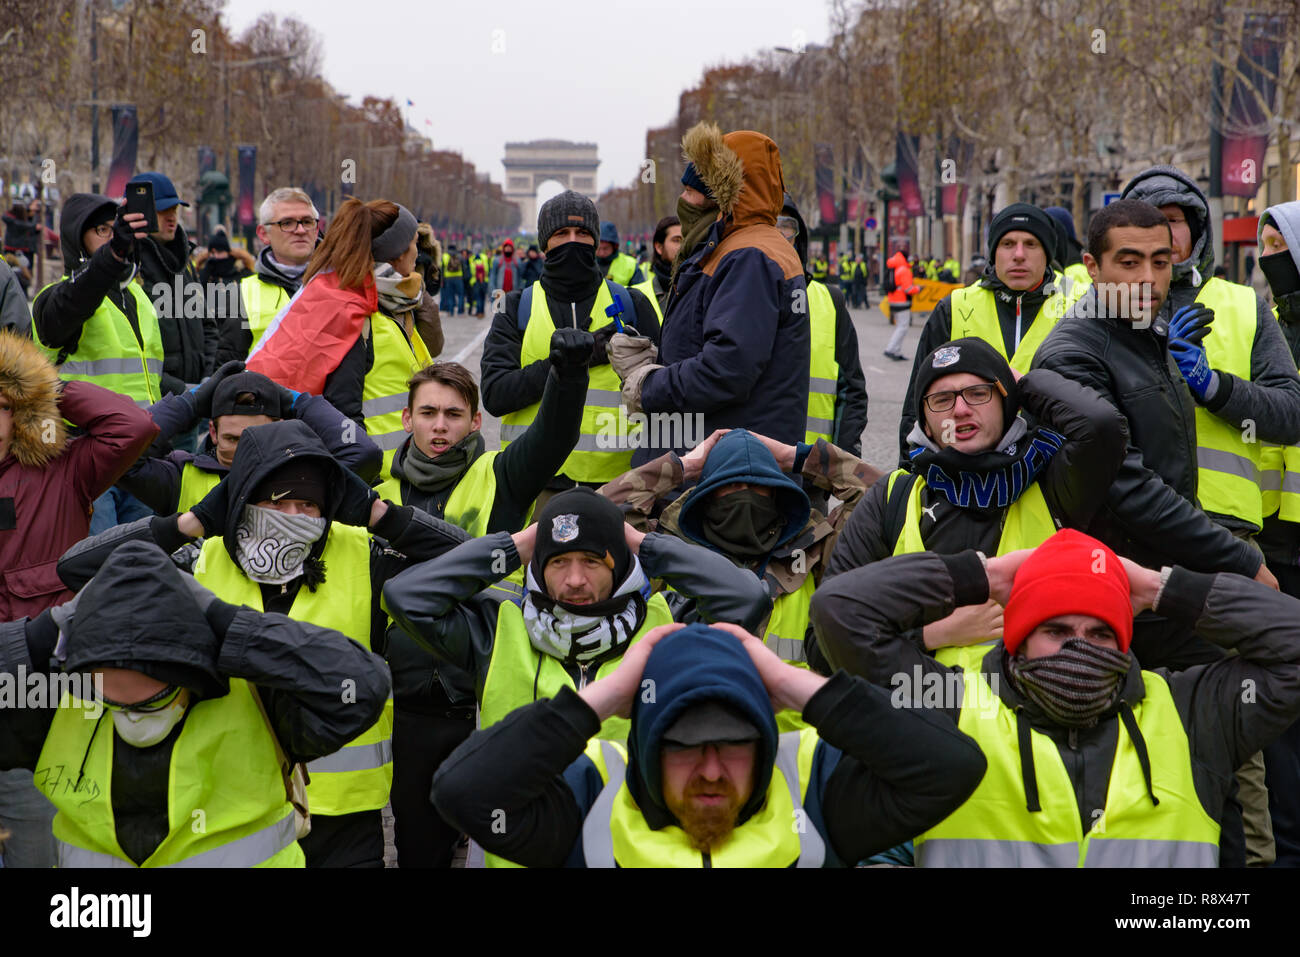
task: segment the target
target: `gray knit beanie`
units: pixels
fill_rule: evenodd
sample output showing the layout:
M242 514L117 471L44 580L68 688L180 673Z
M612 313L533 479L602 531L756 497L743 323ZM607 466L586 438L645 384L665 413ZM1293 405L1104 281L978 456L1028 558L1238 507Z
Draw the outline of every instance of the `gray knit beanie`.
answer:
M598 238L600 231L600 223L595 204L587 197L573 190L566 190L547 201L541 208L538 215L538 238L541 249L545 250L548 240L555 232L570 226L576 226L583 229L591 235L593 241Z

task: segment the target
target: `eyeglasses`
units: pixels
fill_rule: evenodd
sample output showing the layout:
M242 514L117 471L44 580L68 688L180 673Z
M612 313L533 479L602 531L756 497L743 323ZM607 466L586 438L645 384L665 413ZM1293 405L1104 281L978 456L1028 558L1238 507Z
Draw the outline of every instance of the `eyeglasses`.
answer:
M140 702L129 704L113 701L107 698L103 698L103 703L108 709L118 711L129 711L139 713L149 713L159 711L169 706L182 689L178 686L171 684L153 696Z
M318 219L307 217L308 218L296 219L288 218L265 224L266 225L274 225L284 232L295 232L299 229L309 232L317 227Z
M749 754L755 743L752 739L744 741L720 741L708 742L693 746L687 746L665 741L661 745L661 753L664 758L676 764L698 763L704 756L706 748L715 748L720 760L726 761L736 760Z
M110 238L113 234L113 225L110 223L106 223L95 226L93 231L96 236L102 238Z
M969 386L960 390L935 392L924 397L925 406L932 412L941 413L953 409L959 394L970 407L986 404L993 398L995 389L1005 397L1006 393L1001 382L990 384L986 383Z

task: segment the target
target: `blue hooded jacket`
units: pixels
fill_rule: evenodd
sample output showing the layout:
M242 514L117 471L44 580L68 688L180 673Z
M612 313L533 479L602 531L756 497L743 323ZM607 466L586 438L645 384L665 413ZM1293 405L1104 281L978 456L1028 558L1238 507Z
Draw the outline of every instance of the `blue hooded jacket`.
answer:
M704 508L712 492L720 487L739 482L772 487L777 508L786 516L786 524L772 550L794 539L808 522L811 512L810 501L800 482L781 470L771 452L749 431L737 428L719 439L706 460L699 483L687 494L680 511L678 523L683 534L692 541L721 553L721 549L705 538L703 532Z

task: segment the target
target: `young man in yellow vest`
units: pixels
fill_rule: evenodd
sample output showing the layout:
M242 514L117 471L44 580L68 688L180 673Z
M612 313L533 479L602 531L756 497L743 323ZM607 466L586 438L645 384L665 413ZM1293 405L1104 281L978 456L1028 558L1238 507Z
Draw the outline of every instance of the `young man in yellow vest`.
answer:
M622 251L617 226L612 222L606 221L600 223L599 242L596 249L596 259L602 273L612 281L626 287L637 285L645 281L645 276L638 266L635 258Z
M941 867L1217 867L1233 771L1300 715L1300 603L1260 583L1232 574L1203 575L1181 567L1143 568L1080 532L1064 529L1036 549L987 558L978 553L903 555L857 569L824 583L813 602L812 618L830 663L892 690L896 707L942 714L977 741L988 760L988 771L970 799L943 821L914 837L917 865ZM949 668L917 647L908 633L963 607L991 599L1005 606L1002 639L977 662ZM1135 615L1146 608L1177 619L1234 655L1181 671L1144 666L1130 648Z
M665 595L651 591L651 581L658 579L694 603L703 620L740 622L754 628L770 611L770 601L758 580L715 553L666 535L640 533L625 522L618 508L591 490L579 488L555 495L539 510L536 523L515 534L502 531L479 538L396 576L384 586L384 607L395 623L420 645L474 677L481 727L493 724L524 703L555 695L564 686L579 688L613 670L622 655L654 627L673 621ZM525 593L490 588L522 566L527 568ZM627 723L614 719L602 734L618 740L626 736Z
M659 328L656 311L644 294L603 278L596 259L596 238L601 228L594 203L575 191L565 191L545 203L538 212L538 238L546 253L541 279L526 289L512 292L500 299L481 353L481 384L484 408L502 418L501 435L503 449L533 422L552 366L549 360L551 337L556 329L567 327L590 331L594 337L589 369L589 384L578 443L548 489L561 490L579 484L594 488L629 469L638 431L621 407L620 378L610 365L606 347L611 337L622 327L630 326L657 343Z
M337 629L368 649L383 653L386 621L378 606L381 584L407 564L433 557L467 538L463 531L411 507L382 502L365 482L338 464L304 422L289 420L245 429L229 473L200 503L178 517L144 520L86 541L65 556L64 565L93 566L126 538L144 538L171 552L202 534L206 539L193 570L196 578L225 599ZM302 843L309 867L360 866L383 867L381 810L388 803L392 774L391 700L377 721L341 749L308 765L308 795L313 807L313 833Z
M451 317L468 311L468 303L466 292L464 262L455 244L450 244L447 251L443 256L441 295L440 301L444 312Z
M1039 208L1025 203L1014 203L994 215L989 227L986 268L978 283L952 292L935 305L920 335L912 377L904 400L899 432L901 463L906 462L907 438L913 428L916 404L915 381L920 361L941 345L953 339L974 336L985 340L1007 358L1012 368L1021 373L1028 371L1035 352L1063 315L1069 303L1056 286L1050 263L1056 244L1056 228L1053 220Z
M263 201L259 209L257 236L263 247L256 258L255 273L240 280L240 298L243 309L243 321L228 319L222 324L216 357L218 367L229 361L245 359L272 321L300 288L301 278L318 243L320 214L306 191L292 187L282 187L271 192Z
M382 457L379 447L365 434L345 426L345 418L322 397L294 392L257 373L243 371L243 361L235 360L222 366L200 385L180 396L166 396L149 410L162 442L202 421L209 420L209 431L197 454L178 450L159 458L141 457L117 483L160 515L170 515L191 509L228 473L240 437L246 428L287 418L304 421L339 462L369 482L378 475Z
M682 231L678 216L672 215L661 218L656 227L652 241L653 256L646 266L647 280L633 287L645 294L654 307L661 322L665 304L672 279L672 267L682 243Z
M707 548L760 578L773 603L771 616L755 630L784 660L804 664L808 603L826 567L827 549L852 509L880 475L879 471L826 441L790 446L742 430L718 431L682 458L671 452L619 477L600 490L640 525ZM804 484L819 488L842 503L828 517L811 506ZM668 598L678 620L695 621L691 609L671 593ZM664 508L663 501L680 487L686 491Z
M942 345L920 365L918 422L910 437L910 469L901 469L872 486L843 527L824 575L829 578L893 555L922 551L952 554L972 548L991 555L1039 545L1060 528L1085 526L1101 504L1127 449L1124 419L1097 393L1047 370L1036 370L1017 379L1004 357L982 340L969 337ZM946 664L954 664L1000 634L1003 608L994 602L956 609L951 616L925 626L921 639ZM817 668L821 657L810 647L810 659ZM1152 526L1146 533L1157 540L1162 530Z
M419 508L462 527L473 537L500 531L515 532L526 526L534 502L576 443L587 385L586 365L592 349L592 335L579 329L559 329L552 335L551 372L536 419L520 438L501 451L486 452L479 429L478 388L469 370L455 362L435 362L412 377L403 423L411 436L394 457L393 478L376 490L382 498ZM394 625L388 629L388 659L394 675L394 775L392 805L396 820L395 841L401 867L450 867L459 832L446 825L429 802L429 787L439 763L474 729L474 677L433 657Z
M64 682L59 697L44 707L10 710L0 729L0 768L26 767L58 810L53 827L60 867L302 867L304 860L286 780L287 761L314 761L356 735L380 715L391 684L383 661L339 632L224 602L179 571L163 551L146 542L130 542L111 554L75 600L31 618L0 624L0 674ZM344 684L354 689L351 698L339 698Z
M60 227L64 278L41 289L33 305L32 337L67 380L86 380L127 396L146 409L161 398L160 380L165 357L157 315L146 293L134 279L138 268L137 242L146 239L143 214L123 214L115 201L94 194L73 194L64 205ZM114 487L96 499L90 527L91 535L147 514L149 508L127 493Z
M986 761L971 740L924 711L893 708L888 694L842 672L829 679L786 664L757 638L734 626L696 626L658 628L625 655L618 669L577 691L565 687L553 699L529 704L489 729L479 731L448 760L435 780L433 799L444 813L490 850L522 865L542 867L850 867L902 835L921 831L944 818L975 790ZM627 746L596 738L603 723L616 715L631 716ZM780 733L773 709L797 712L804 720L803 730Z

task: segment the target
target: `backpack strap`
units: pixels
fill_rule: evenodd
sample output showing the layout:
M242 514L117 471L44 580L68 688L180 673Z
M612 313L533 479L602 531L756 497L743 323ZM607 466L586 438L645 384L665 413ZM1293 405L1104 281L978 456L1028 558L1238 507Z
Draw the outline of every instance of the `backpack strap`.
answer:
M535 282L522 290L517 309L517 328L521 333L526 329L532 309L533 294L535 289L539 283Z
M887 543L891 551L896 547L906 519L906 505L912 488L920 476L909 472L892 480L889 486L884 514L883 529Z

